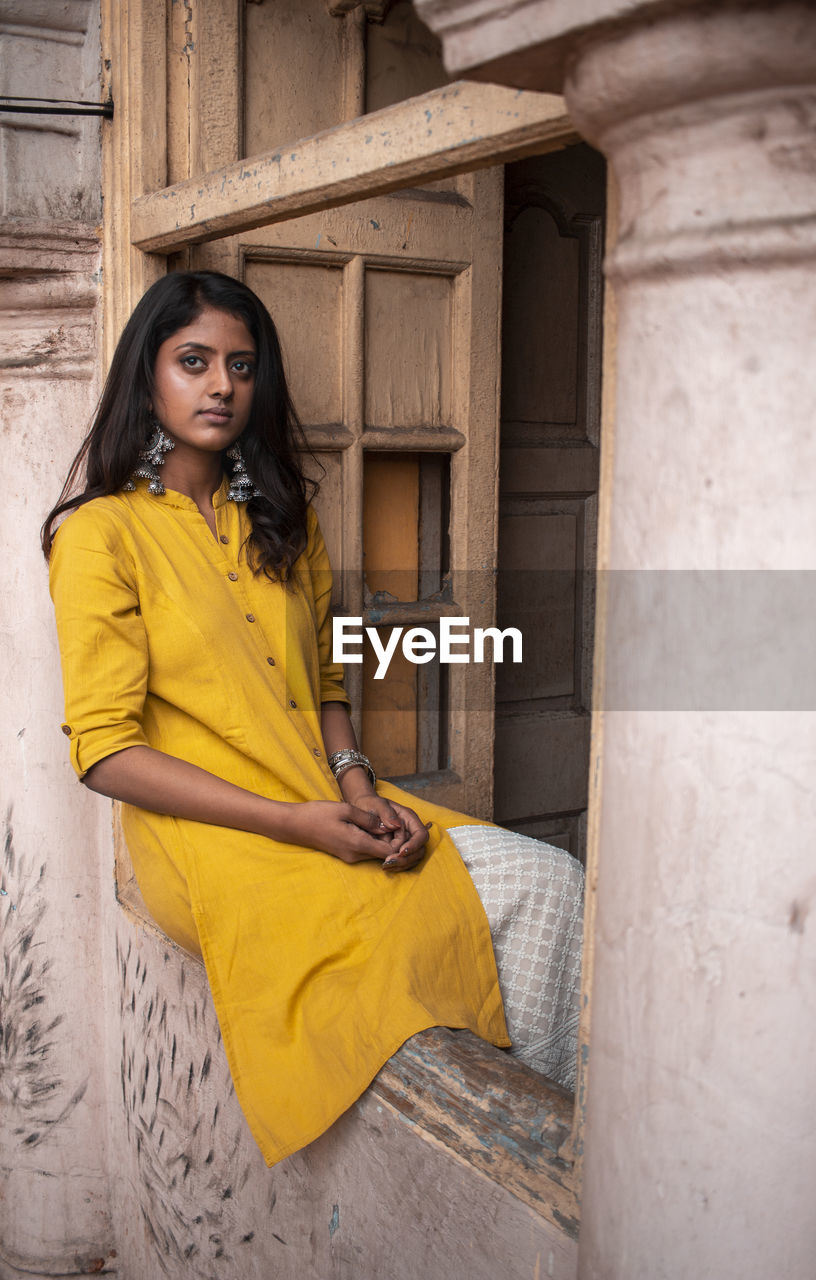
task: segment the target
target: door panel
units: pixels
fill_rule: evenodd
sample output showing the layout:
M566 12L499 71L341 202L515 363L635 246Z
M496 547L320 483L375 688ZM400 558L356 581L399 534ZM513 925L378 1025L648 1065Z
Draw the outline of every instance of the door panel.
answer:
M245 260L244 280L264 302L274 317L286 358L287 374L292 394L303 425L318 426L341 423L343 386L342 357L344 272L340 266L250 259ZM308 315L308 326L302 321Z
M370 270L366 270L365 312L365 423L367 428L388 427L434 427L452 425L451 387L453 286L451 277L427 272Z
M526 640L523 666L497 666L495 818L506 826L545 838L584 859L589 730L599 438L601 253L605 197L605 172L602 157L584 144L506 166L498 615L500 626L520 626Z

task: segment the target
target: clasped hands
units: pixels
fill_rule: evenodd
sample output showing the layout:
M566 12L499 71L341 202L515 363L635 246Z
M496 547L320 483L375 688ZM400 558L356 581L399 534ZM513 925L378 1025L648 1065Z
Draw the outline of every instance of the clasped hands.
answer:
M413 867L422 859L429 831L413 810L376 794L373 789L344 791L345 798L343 802L329 801L309 801L298 805L299 816L307 822L313 833L310 839L304 841L350 864L368 860L381 859L384 870L401 871Z

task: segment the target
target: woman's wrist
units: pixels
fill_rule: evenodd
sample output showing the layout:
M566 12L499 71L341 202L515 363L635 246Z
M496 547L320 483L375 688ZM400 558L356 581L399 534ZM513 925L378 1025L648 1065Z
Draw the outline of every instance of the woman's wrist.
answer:
M368 797L376 795L376 792L370 780L367 770L359 764L345 769L338 780L338 785L346 802L356 804Z
M264 824L264 829L261 833L270 839L277 840L287 843L299 843L294 837L297 833L299 812L302 805L298 802L277 801L267 798L265 803L267 807Z

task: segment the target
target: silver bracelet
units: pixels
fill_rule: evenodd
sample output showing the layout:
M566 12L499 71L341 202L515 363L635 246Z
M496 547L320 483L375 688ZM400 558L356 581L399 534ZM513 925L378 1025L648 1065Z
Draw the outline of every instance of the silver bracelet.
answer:
M376 775L368 758L358 750L350 748L345 748L331 754L328 759L328 764L337 782L347 769L358 766L363 767L367 772L372 785L376 785Z

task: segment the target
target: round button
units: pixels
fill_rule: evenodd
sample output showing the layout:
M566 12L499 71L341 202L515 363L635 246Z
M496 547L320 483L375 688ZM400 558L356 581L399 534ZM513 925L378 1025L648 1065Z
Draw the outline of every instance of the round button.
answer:
M275 659L270 656L266 658L267 662L270 666L274 666L275 664Z
M249 613L249 614L245 615L248 622L253 623L255 622L255 618L253 614Z
M222 544L227 544L229 543L229 539L227 535L222 534L221 536L220 534L220 540Z
M72 732L71 726L65 724L61 726L63 732L66 736L70 736Z
M313 754L317 757L321 757L321 752L318 748L314 748L313 750Z
M233 581L237 581L239 575L234 571L230 571L227 576L229 580Z
M290 707L294 709L297 707L296 701L294 699L290 699L289 702Z

